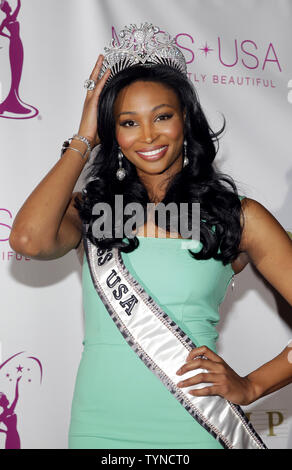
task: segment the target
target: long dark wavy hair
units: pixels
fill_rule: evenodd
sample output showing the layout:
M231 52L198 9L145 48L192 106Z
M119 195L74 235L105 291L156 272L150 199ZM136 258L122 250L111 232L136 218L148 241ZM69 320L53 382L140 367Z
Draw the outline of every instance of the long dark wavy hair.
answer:
M243 212L235 183L232 178L216 169L213 163L219 148L219 137L225 129L225 117L223 127L218 132L214 132L208 123L200 104L195 90L189 79L180 72L166 65L158 65L147 67L138 65L119 72L103 89L99 98L98 113L98 132L101 142L96 156L88 167L81 200L75 198L74 205L83 223L83 235L87 236L93 244L103 249L116 247L125 252L131 252L140 245L137 237L126 237L123 227L133 215L123 215L123 220L120 220L123 236L116 237L115 232L99 239L94 236L93 224L100 215L94 215L93 206L98 202L108 203L111 208L112 226L118 223L115 218L115 195L122 195L124 205L131 203L139 203L144 209L145 222L147 218L147 204L151 202L146 189L137 175L136 167L127 158L123 158L123 166L127 173L123 181L116 179L116 172L118 168L118 145L115 133L114 104L118 94L123 88L136 81L146 81L157 82L172 89L178 96L182 108L186 113L184 132L184 137L187 141L187 155L189 163L169 181L162 204L173 202L179 207L181 203L200 203L200 240L202 244L201 250L196 253L188 251L197 260L211 259L221 260L224 265L232 262L238 255L242 230ZM170 215L166 218L166 230L170 232L171 224ZM189 228L191 225L191 209L189 215Z

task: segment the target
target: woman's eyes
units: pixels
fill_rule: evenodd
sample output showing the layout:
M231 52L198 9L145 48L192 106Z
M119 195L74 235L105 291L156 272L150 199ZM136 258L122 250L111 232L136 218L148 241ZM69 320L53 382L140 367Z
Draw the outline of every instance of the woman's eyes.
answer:
M135 123L135 122L131 120L126 120L128 121L122 121L120 124L121 126L126 127L132 127Z
M158 119L162 120L166 120L170 119L173 115L174 114L165 114L158 116Z
M132 127L138 124L133 120L132 120L121 121L120 125L124 127ZM174 114L161 114L163 115L159 115L156 119L156 121L162 121L170 119L173 115Z

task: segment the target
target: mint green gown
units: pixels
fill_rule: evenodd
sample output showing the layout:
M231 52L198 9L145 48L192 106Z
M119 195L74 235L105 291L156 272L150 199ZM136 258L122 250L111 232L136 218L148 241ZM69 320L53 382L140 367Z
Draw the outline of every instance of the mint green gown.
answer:
M83 302L85 317L85 327L84 348L77 375L72 406L69 434L69 449L222 449L222 445L202 427L183 407L152 372L144 364L126 342L114 323L94 288L86 258L84 253L82 274ZM121 253L126 267L152 297L166 312L189 336L197 346L206 345L216 353L216 342L218 335L216 325L219 320L219 308L234 273L230 263L225 266L219 261L212 259L199 261L192 258L186 247L198 252L201 246L195 241L170 238L162 238L138 237L140 246L130 254ZM178 376L178 383L184 376Z

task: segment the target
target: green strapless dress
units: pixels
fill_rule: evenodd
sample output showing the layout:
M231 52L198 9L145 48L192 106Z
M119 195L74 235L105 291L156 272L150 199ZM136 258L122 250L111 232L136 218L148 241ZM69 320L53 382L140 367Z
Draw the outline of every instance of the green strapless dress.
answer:
M94 288L85 254L84 253L82 274L83 302L85 317L85 327L84 348L77 375L72 406L69 434L69 448L90 449L210 449L223 448L183 407L152 372L148 369L126 342L114 323ZM200 243L191 240L139 237L140 246L130 254L121 253L126 267L152 297L165 311L189 336L197 346L206 345L216 353L216 342L218 335L216 325L219 320L219 308L234 273L230 263L225 266L219 261L212 259L199 261L192 258L187 249L199 251ZM177 383L184 377L178 377Z

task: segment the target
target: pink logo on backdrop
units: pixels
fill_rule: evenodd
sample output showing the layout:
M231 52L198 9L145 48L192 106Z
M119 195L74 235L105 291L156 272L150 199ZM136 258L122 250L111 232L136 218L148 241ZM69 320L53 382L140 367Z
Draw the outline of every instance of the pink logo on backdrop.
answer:
M11 449L21 449L21 441L18 429L18 423L17 410L21 404L21 393L22 387L29 387L31 383L40 380L42 383L42 365L38 358L32 356L28 356L23 352L19 352L9 358L0 365L0 409L0 429L0 433L4 435L4 443L0 448Z
M11 73L11 83L9 93L2 103L0 103L0 118L17 119L29 119L38 115L39 111L33 106L22 101L19 95L19 87L21 79L23 64L23 59L24 55L23 46L20 36L20 24L17 18L21 5L20 0L17 0L17 6L13 12L8 0L0 0L0 9L6 16L0 25L0 35L9 39L9 58Z
M252 87L272 89L276 87L275 77L278 72L282 72L278 51L272 42L268 41L257 43L253 39L236 40L225 40L222 37L218 36L216 41L203 41L194 38L191 34L185 33L178 33L175 38L177 46L182 49L186 57L187 63L191 66L194 64L200 64L196 71L189 70L188 76L196 85L207 84L232 88L237 87ZM207 61L211 61L213 70L210 72L210 67L206 67ZM208 72L203 69L207 68Z
M0 221L1 221L3 216L3 221L4 222L0 222L0 249L1 247L1 242L3 242L7 243L9 239L11 229L11 225L7 223L5 223L7 218L12 219L12 214L10 210L6 208L0 208ZM0 251L0 262L3 261L7 261L14 260L21 261L23 260L28 261L32 259L28 257L25 257L13 251ZM10 220L7 221L10 222Z
M276 80L278 73L282 73L282 67L280 62L279 53L275 44L269 40L261 40L256 42L252 39L238 39L224 38L220 36L213 37L213 39L201 38L196 34L193 35L185 32L179 32L174 36L176 44L182 51L185 55L188 66L188 78L197 85L201 85L210 84L217 87L220 86L232 88L239 87L250 87L273 89L277 87ZM116 28L112 25L112 39L120 45L120 39ZM196 68L192 69L195 64Z

